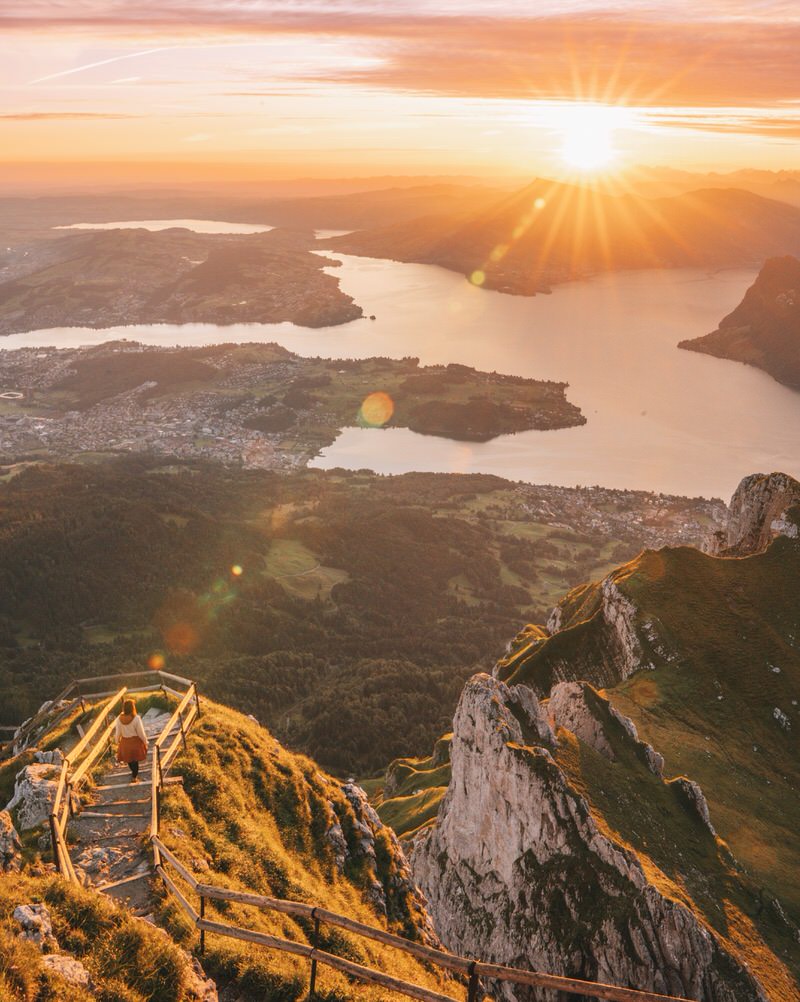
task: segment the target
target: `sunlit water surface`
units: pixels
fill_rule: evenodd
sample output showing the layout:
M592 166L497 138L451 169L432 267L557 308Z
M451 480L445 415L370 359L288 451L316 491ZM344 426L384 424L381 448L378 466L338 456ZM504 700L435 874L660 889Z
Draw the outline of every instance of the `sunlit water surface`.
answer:
M754 277L754 271L726 271L711 275L691 270L627 272L557 287L552 295L526 298L478 290L456 274L434 267L336 255L343 267L331 269L346 292L376 320L363 319L339 326L310 331L290 325L138 325L101 330L68 327L3 338L3 346L96 344L119 336L159 345L197 345L231 341L276 341L301 354L333 357L418 356L423 364L461 362L482 369L569 382L568 398L581 407L589 424L577 428L503 436L483 444L460 443L399 430L348 429L313 462L319 468L367 468L383 473L418 471L484 472L537 483L599 485L728 497L743 475L777 468L800 477L800 396L754 368L677 349L677 341L709 332L739 301Z

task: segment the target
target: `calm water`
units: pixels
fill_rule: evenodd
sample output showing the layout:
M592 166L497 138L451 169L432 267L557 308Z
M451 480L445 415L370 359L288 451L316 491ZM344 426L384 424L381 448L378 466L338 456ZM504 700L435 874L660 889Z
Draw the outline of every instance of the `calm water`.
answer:
M438 268L335 255L344 265L331 271L340 278L343 290L377 318L314 331L289 325L237 325L131 326L100 331L78 328L43 331L3 338L2 346L90 344L121 337L162 345L274 340L302 354L341 357L418 355L423 363L463 362L484 369L570 382L568 394L588 418L587 426L550 432L528 432L475 445L422 436L403 430L348 430L314 462L317 467L369 468L385 474L412 470L486 472L536 483L602 485L727 498L744 474L781 469L800 478L800 395L753 368L677 349L679 339L708 333L739 301L755 274L749 271L727 271L712 276L689 270L623 273L558 287L551 296L515 297L475 289L457 275Z

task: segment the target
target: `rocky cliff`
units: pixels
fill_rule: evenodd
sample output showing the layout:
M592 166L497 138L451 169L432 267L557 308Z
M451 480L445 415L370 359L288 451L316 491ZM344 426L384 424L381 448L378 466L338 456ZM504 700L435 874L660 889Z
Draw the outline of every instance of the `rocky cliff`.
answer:
M404 822L415 841L411 867L428 898L435 927L449 948L503 962L676 993L700 1000L800 1000L800 807L796 793L800 783L800 541L797 537L796 481L780 474L745 478L732 502L723 559L683 546L645 552L598 583L575 588L556 607L545 630L525 628L496 667L493 678L478 675L466 686L453 726L450 781L434 820L409 815ZM420 762L409 782L445 779ZM399 797L380 808L384 817L404 809Z
M745 556L760 552L775 538L782 535L796 540L800 532L800 482L784 473L754 474L743 479L731 499L726 527L712 535L707 547L707 551L717 555L734 556Z
M510 686L481 674L467 683L455 719L451 752L452 779L435 826L419 836L413 855L413 869L427 897L436 927L447 946L462 953L491 958L497 962L647 989L712 1002L738 1002L797 997L791 977L775 962L771 971L742 950L728 912L708 901L699 909L690 896L703 875L694 870L698 859L727 877L729 894L741 893L729 853L714 837L701 793L682 782L665 783L630 727L592 690L560 691L553 717L527 686ZM663 860L661 841L667 832L684 840L684 858L671 868ZM626 787L641 800L638 811L632 804L625 828L611 802L623 798ZM504 998L518 999L526 993L508 986L494 986ZM772 952L755 928L748 927L764 954ZM578 735L559 724L579 720ZM542 992L531 997L555 1000L554 993Z

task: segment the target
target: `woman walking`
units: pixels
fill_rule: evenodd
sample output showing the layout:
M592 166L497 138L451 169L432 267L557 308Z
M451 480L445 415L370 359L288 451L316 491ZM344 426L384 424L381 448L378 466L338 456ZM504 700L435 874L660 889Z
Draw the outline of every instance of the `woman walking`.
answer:
M118 743L117 748L117 759L119 763L128 765L131 772L131 784L138 783L139 763L146 760L147 756L148 744L147 736L141 718L137 712L136 705L133 699L127 699L123 701L122 711L116 720L115 729L115 737Z

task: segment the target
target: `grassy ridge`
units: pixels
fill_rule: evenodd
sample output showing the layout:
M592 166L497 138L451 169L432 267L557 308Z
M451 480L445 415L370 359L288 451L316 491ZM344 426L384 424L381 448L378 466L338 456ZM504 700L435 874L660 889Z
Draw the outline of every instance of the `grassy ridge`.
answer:
M379 925L416 940L423 934L420 903L407 884L396 845L386 829L376 831L373 852L363 850L364 830L341 785L323 774L312 761L284 750L267 731L235 711L205 701L203 715L175 769L184 777L183 788L172 788L164 798L162 838L203 882L321 905L372 925ZM308 962L210 935L204 966L222 985L232 980L249 995L286 1001L301 998L307 991ZM446 991L447 981L398 951L322 926L322 948L430 988ZM208 917L305 943L311 942L311 923L234 903L208 902ZM382 992L350 984L338 974L322 967L319 979L321 994L333 998L381 998ZM164 900L160 915L172 933L187 947L197 947L197 938L172 900ZM340 820L348 851L343 870L338 867L330 838L331 806ZM374 901L384 899L386 915Z

